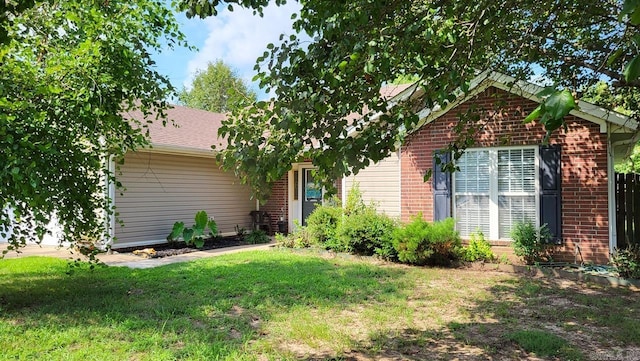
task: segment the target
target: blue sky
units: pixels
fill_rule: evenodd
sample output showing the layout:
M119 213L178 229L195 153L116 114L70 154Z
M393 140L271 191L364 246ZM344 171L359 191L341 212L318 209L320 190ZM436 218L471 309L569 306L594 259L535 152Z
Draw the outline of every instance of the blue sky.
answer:
M255 73L253 69L256 60L266 49L266 45L271 42L277 44L281 33L289 34L293 33L291 15L299 11L300 5L296 2L292 1L281 7L271 6L265 9L264 17L254 16L251 10L242 9L235 6L233 13L225 8L215 16L203 20L198 18L188 19L182 12L175 15L190 45L197 47L198 51L191 51L185 48L168 49L158 54L153 55L158 72L169 77L174 86L179 89L190 84L194 73L199 69L204 69L208 62L214 62L219 58L227 64L242 78L249 84ZM268 97L265 93L259 91L257 84L250 83L261 99Z

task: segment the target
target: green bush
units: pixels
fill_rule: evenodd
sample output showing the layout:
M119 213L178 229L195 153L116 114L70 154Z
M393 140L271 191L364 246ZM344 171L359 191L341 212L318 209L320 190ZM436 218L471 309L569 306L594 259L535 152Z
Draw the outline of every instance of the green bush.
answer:
M288 234L289 235L276 234L275 238L278 246L288 248L307 248L315 244L312 239L313 238L307 227L300 226L296 219L295 223L294 231Z
M520 256L527 265L549 260L549 253L553 245L549 243L551 234L546 224L539 228L535 227L531 221L527 220L528 221L515 223L510 233L513 242L514 252L519 258Z
M618 250L612 255L611 262L616 268L620 276L624 278L629 278L640 279L640 247L636 245L632 245L624 249Z
M337 230L335 240L324 244L337 252L347 252L364 255L371 255L378 254L388 258L393 258L392 245L392 236L396 226L394 220L386 215L377 213L373 207L366 207L344 217Z
M264 231L260 229L256 229L258 230L253 230L253 231L244 236L244 241L250 244L259 244L271 242L265 231Z
M484 237L484 235L481 231L477 231L477 233L472 233L467 247L464 247L463 254L463 258L465 261L472 262L478 261L491 262L495 261L497 259L491 248L491 246L488 241Z
M394 247L398 254L398 259L402 262L420 265L448 265L460 257L461 243L458 233L455 230L455 223L452 218L448 218L442 221L431 223L425 221L421 213L411 218L411 222L402 227L398 228L394 233L393 237Z
M349 192L348 193L344 208L344 215L349 216L353 214L363 213L368 209L374 206L367 206L364 202L362 198L362 193L359 188L359 182L354 182Z
M309 233L311 238L310 243L315 244L322 244L334 238L336 234L336 231L343 215L342 209L338 202L333 204L319 206L311 213L307 219L307 230Z

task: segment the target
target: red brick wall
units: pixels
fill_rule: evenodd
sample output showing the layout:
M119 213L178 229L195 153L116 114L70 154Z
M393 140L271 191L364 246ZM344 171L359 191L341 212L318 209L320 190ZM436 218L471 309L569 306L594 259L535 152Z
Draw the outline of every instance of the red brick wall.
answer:
M273 232L277 232L278 230L277 222L279 221L279 217L284 213L285 221L288 217L288 175L285 174L285 176L276 182L273 186L271 195L268 201L263 205L261 205L260 210L268 212L271 217L271 228Z
M453 128L459 121L459 114L465 114L473 103L481 114L478 122L482 127L474 137L476 143L471 147L489 147L523 145L539 145L546 134L543 127L537 123L523 124L524 115L537 107L537 103L495 88L489 88L469 101L450 111L410 136L403 147L401 160L402 174L401 219L406 222L410 216L422 211L426 220L433 220L432 183L422 181L426 171L433 167L433 151L444 148L456 137ZM605 264L608 259L608 223L606 135L600 133L599 125L569 115L566 120L569 129L555 132L550 139L550 144L562 144L562 234L563 244L556 259L574 261L575 246L579 244L584 260ZM492 111L498 104L502 105L501 112Z

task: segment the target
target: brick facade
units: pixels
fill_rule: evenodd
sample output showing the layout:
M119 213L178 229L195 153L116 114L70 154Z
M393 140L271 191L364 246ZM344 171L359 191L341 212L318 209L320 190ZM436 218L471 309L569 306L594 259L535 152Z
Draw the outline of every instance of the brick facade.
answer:
M489 88L470 100L451 110L409 136L402 149L401 160L401 199L402 221L408 221L410 216L422 212L426 220L433 220L433 196L432 183L423 181L424 174L433 167L433 151L446 147L457 136L453 130L462 115L477 111L481 119L473 121L480 126L479 131L471 137L475 140L474 148L541 144L546 132L540 124L522 124L523 116L537 107L537 103L495 88ZM563 243L556 258L573 262L577 244L584 260L599 263L608 262L609 245L607 159L607 135L600 133L600 125L568 115L566 121L569 129L555 132L550 139L549 144L560 144L562 148L562 235Z
M342 184L342 178L340 178L335 181L336 191L336 197L341 200L343 195Z
M278 227L277 223L281 215L284 215L285 221L288 217L288 178L285 173L285 176L276 182L273 186L271 195L269 199L260 209L269 213L271 217L271 228L273 232L278 232Z

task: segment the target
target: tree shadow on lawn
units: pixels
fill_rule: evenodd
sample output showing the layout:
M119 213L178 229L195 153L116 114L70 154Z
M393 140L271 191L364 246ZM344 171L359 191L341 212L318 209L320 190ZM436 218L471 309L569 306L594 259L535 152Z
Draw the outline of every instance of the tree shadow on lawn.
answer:
M67 347L85 348L89 346L96 355L103 351L105 359L152 357L154 351L158 358L223 358L241 354L245 343L259 336L261 322L267 321L273 312L299 305L337 308L375 300L379 297L395 297L403 270L396 268L382 268L366 263L336 263L330 260L273 252L267 256L251 257L251 253L171 265L152 269L132 269L116 267L100 268L93 271L79 270L69 276L64 273L67 266L64 261L49 259L39 269L16 273L0 271L0 347L11 350L7 357L34 357L55 358L57 354L45 345L58 342L56 349ZM27 333L39 338L31 351L26 351ZM20 260L5 260L1 262L20 262Z
M321 348L295 353L274 343L267 353L308 360L502 360L535 359L510 336L521 330L537 330L558 336L568 345L554 355L540 357L547 359L611 359L625 353L640 356L640 296L628 290L585 285L558 279L534 279L524 276L483 272L478 276L470 271L417 269L398 266L384 267L364 262L347 262L271 251L265 256L257 252L166 266L154 269L100 268L92 272L81 270L66 276L66 261L50 259L31 270L7 273L1 265L21 260L0 260L0 349L7 350L3 357L48 359L81 358L82 348L105 359L239 359L247 356L247 345L264 337L261 325L275 315L300 307L354 310L365 304L383 304L391 298L405 303L414 315L412 321L392 323L364 335L350 335L352 348L341 352Z
M314 355L306 360L498 360L598 360L607 359L634 360L640 358L640 300L639 293L627 290L580 284L560 279L536 279L516 274L511 278L501 280L488 288L490 296L467 300L459 310L459 314L469 314L468 320L450 321L441 327L392 329L377 333L366 340L358 342L354 350L337 359L328 355ZM536 353L519 344L514 335L521 331L543 333L551 336L540 342L544 348L552 340L559 340L559 348ZM464 277L464 271L453 271L460 272L460 277Z

